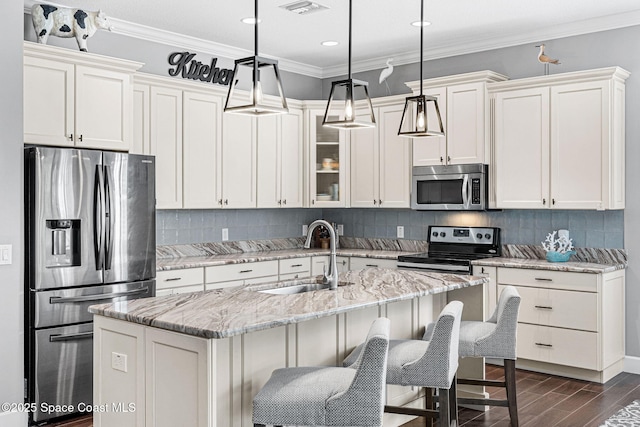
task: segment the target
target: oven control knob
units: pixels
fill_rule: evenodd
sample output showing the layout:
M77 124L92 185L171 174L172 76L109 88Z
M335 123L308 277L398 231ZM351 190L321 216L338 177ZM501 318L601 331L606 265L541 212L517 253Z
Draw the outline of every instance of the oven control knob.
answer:
M487 239L491 239L491 235L487 233L486 235L485 233L485 238Z
M479 239L482 239L483 235L481 233L477 233L476 237Z
M438 232L435 231L432 233L433 237L437 237L438 236Z
M444 232L440 232L440 237L445 237L446 235L446 233Z

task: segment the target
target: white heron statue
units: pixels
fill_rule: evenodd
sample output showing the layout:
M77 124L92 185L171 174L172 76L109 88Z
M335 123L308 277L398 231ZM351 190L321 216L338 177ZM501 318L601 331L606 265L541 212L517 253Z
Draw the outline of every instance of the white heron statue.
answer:
M385 82L389 95L391 91L388 84L386 81L388 77L392 74L394 67L391 63L393 60L393 58L389 58L386 62L387 67L382 70L379 77L379 84Z

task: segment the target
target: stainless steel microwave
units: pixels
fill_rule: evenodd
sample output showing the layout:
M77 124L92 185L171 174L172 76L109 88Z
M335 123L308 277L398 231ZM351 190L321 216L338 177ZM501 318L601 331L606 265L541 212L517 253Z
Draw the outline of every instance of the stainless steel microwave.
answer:
M454 210L458 211L475 210L485 210L488 205L487 201L488 193L488 166L484 164L464 164L460 165L417 166L413 167L412 179L411 208L415 210Z

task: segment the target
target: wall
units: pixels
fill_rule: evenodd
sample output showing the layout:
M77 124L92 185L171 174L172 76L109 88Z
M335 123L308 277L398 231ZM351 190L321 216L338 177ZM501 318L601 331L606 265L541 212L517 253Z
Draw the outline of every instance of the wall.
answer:
M2 132L0 139L0 234L0 244L13 244L13 264L0 266L0 363L0 402L22 402L23 378L23 323L23 231L22 208L23 204L22 171L23 166L22 91L22 20L9 18L20 16L23 12L23 2L7 2L3 7L3 13L7 18L3 24L2 41L0 45L0 56L3 60L2 77L4 84L0 85L0 128ZM17 426L24 417L0 412L0 426Z
M221 241L222 228L228 228L230 240L285 238L302 236L302 226L322 217L322 209L253 209L249 210L159 210L156 217L157 231L156 239L158 245L165 245L189 243L217 242Z

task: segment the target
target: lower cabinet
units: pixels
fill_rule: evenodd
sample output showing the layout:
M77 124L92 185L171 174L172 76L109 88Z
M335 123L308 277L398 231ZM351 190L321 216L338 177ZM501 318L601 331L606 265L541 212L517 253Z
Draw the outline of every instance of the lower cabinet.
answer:
M182 425L196 427L252 427L252 398L264 385L274 369L297 366L340 365L343 359L359 344L363 342L373 320L382 315L391 319L391 338L420 338L424 332L424 326L434 320L446 301L444 293L364 309L221 339L206 339L99 316L95 316L94 375L94 405L122 402L134 405L134 411L94 412L94 426L99 427L115 426L122 427L171 427ZM387 386L387 404L413 406L422 405L418 390L410 387ZM385 413L384 427L399 426L407 422L407 417ZM112 353L118 353L126 359L124 370L112 366Z
M186 268L188 269L183 269L167 271L161 271L157 272L156 281L156 296L162 296L181 293L191 292L195 292L204 290L204 272L202 268Z
M625 354L625 271L621 270L599 274L511 268L494 267L495 273L488 273L492 280L489 287L494 289L489 293L494 302L506 285L515 286L522 298L518 320L517 347L518 367L532 370L603 383L622 371ZM492 267L484 267L486 271ZM474 273L478 271L476 265Z
M250 284L255 284L278 280L278 260L272 261L265 261L205 267L204 271L205 277L205 290L215 289Z
M350 257L350 270L355 270L367 268L378 268L397 269L397 260L391 259L366 258L356 257Z

